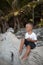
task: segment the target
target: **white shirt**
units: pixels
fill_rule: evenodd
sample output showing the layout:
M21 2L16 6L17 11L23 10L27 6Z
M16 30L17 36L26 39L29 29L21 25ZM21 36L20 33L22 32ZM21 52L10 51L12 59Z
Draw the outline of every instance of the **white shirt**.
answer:
M25 35L25 39L30 38L33 40L37 40L37 37L35 33L33 31L32 34L29 34L28 31Z

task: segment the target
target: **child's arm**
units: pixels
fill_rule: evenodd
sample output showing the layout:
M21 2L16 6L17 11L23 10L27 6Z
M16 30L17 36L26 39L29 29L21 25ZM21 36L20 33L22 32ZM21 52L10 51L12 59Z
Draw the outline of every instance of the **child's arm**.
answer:
M37 40L32 40L31 38L27 38L28 41L33 42L37 42Z

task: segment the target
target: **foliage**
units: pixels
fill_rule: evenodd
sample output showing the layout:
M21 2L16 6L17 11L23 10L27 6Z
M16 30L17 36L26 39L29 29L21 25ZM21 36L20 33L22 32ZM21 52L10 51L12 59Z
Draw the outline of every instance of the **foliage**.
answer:
M37 22L39 22L40 21L40 17L41 17L41 9L40 8L41 8L41 4L40 4L41 2L37 2L37 1L35 1L33 2L33 0L0 0L0 9L4 13L4 17L3 17L5 20L9 20L10 17L14 15L15 16L15 13L17 17L19 17L19 14L21 16L21 20L23 20L25 18L27 21L32 20L33 21L33 17L35 20L34 20L34 23L38 24ZM35 11L33 12L33 10ZM43 24L40 22L41 24ZM42 7L43 10L43 7ZM42 4L43 5L43 3ZM34 14L34 16L33 15ZM39 4L40 4L40 5ZM39 6L38 5L39 5ZM38 19L39 19L39 20Z

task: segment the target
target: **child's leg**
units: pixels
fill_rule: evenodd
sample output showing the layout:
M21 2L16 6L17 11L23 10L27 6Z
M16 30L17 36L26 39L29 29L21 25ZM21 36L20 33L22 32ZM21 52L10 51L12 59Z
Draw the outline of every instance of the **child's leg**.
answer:
M26 51L23 57L21 58L24 60L26 60L31 50L31 48L32 47L28 46L26 47Z
M19 52L21 52L23 48L25 39L22 39L21 42L19 50Z

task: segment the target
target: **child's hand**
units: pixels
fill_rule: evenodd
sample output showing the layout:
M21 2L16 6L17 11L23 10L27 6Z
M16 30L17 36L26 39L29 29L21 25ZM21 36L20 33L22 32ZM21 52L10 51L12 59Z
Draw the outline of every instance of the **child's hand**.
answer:
M31 38L27 38L28 42L29 41L33 40Z
M27 38L27 41L33 42L37 42L37 40L32 40L31 38Z

